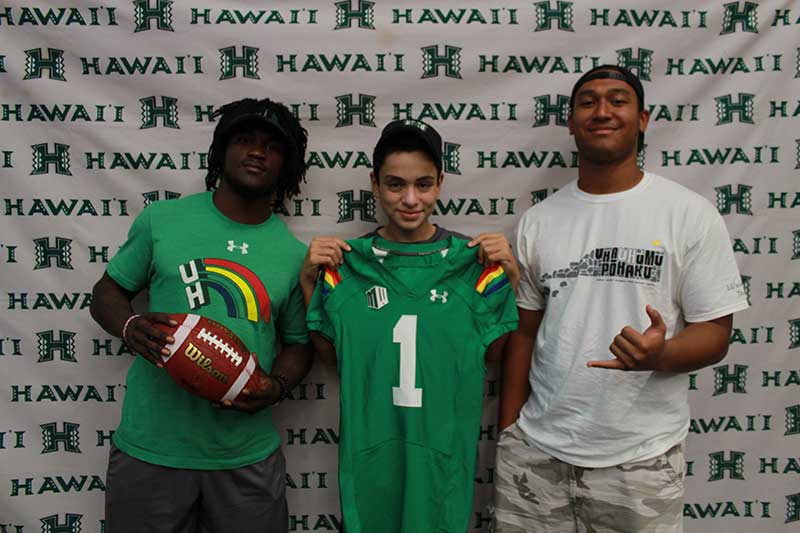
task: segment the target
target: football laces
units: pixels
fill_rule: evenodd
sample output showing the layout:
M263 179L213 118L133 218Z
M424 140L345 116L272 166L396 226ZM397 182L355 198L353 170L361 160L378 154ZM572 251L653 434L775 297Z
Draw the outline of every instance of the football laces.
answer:
M226 358L234 363L237 367L242 363L243 359L236 349L226 342L204 328L201 328L201 330L197 335L199 339L203 341L226 357Z

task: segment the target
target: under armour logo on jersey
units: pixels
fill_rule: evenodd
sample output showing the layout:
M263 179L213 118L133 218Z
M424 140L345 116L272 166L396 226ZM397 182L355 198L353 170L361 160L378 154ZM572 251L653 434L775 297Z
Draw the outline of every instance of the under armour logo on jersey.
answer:
M387 289L384 287L378 286L374 286L366 291L365 292L367 299L367 306L372 309L380 309L389 303Z
M232 240L228 240L227 251L232 252L236 249L238 249L242 255L248 254L248 247L249 247L248 243L244 242L240 245L238 245Z
M447 302L448 292L443 290L442 294L439 294L436 289L431 289L430 294L431 292L430 301L435 302L438 300L442 303L446 303Z

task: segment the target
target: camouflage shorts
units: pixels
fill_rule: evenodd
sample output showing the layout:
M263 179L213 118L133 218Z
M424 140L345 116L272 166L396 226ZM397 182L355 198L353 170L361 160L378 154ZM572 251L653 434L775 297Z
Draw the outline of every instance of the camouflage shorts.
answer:
M565 463L549 455L527 442L521 429L515 423L498 436L493 505L493 532L498 533L620 532L679 533L683 530L682 524L684 455L681 443L656 458L604 468L582 468Z

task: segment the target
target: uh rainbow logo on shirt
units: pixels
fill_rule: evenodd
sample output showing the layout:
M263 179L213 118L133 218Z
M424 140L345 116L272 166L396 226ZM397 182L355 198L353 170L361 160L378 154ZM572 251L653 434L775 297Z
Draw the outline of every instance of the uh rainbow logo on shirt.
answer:
M211 303L213 294L224 302L229 317L243 318L253 322L263 321L269 324L271 316L270 299L265 286L258 276L245 266L229 260L214 258L194 259L178 267L182 281L186 284L185 292L190 308L194 311Z

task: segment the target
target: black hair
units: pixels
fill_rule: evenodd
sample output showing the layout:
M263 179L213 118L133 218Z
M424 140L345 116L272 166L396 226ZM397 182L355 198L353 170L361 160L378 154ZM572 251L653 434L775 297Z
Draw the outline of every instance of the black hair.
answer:
M372 161L373 165L373 172L375 180L379 182L379 175L380 169L389 155L399 152L407 152L422 151L436 167L437 171L437 181L442 172L442 167L441 163L436 161L436 157L432 154L429 146L417 135L403 133L399 133L380 143L374 148Z
M286 106L278 102L267 99L257 101L251 98L247 98L223 105L213 113L213 118L217 118L242 114L247 110L257 105L274 114L285 131L287 137L286 150L281 172L275 190L275 205L280 204L284 199L293 197L300 193L300 181L305 182L307 168L305 158L308 135L297 119ZM208 152L208 171L205 178L206 189L210 191L216 189L224 171L224 160L227 147L235 131L229 131L222 137L218 133L223 120L219 121L214 133L214 138ZM244 124L235 129L238 131L247 126Z

